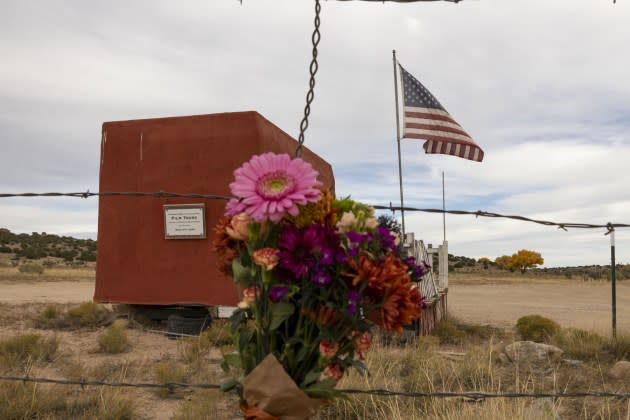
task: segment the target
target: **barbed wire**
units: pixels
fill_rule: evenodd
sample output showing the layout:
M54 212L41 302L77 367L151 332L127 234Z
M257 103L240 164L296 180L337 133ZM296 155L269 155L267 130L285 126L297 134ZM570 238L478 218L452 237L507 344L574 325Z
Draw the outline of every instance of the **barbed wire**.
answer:
M436 213L442 214L443 213L455 215L472 215L476 217L501 218L511 219L539 224L547 226L553 226L566 231L571 228L595 229L599 229L603 228L607 230L606 235L618 228L629 228L630 224L608 222L604 224L579 223L571 222L557 222L531 218L518 215L509 215L479 210L475 211L434 209L428 208L422 208L394 206L390 203L388 206L380 205L372 205L373 208L379 210L388 210L394 213L398 211ZM34 193L0 193L0 198L33 197L60 197L87 198L95 196L103 196L110 197L117 196L138 197L145 196L161 198L186 198L216 200L228 200L233 197L228 196L209 194L187 193L182 193L162 191L154 192L91 192L88 190L84 192L70 192L66 193L58 192Z
M384 389L358 389L349 388L338 390L346 394L358 394L388 397L433 398L448 398L459 397L480 400L492 398L585 398L589 397L600 398L613 398L630 399L630 393L624 393L603 391L549 392L528 393L524 392L501 392L497 393L474 391L450 392L413 392L395 391ZM84 388L88 386L100 386L115 387L165 389L173 390L180 388L221 389L220 384L171 382L163 383L139 383L74 380L69 380L35 377L0 376L0 380L18 382L45 383L63 385L78 385Z
M215 200L228 200L233 197L219 195L191 193L181 193L161 191L155 192L91 192L88 190L84 192L70 192L66 193L58 192L34 193L0 193L0 198L19 197L63 197L86 198L97 196L149 196L161 198L195 198Z

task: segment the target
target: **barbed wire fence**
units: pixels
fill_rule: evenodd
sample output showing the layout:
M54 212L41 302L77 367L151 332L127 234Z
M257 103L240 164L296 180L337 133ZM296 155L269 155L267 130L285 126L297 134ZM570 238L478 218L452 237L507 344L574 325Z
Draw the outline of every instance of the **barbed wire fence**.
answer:
M607 398L630 399L630 393L601 391L575 392L540 392L536 393L522 392L501 392L497 393L474 391L452 392L416 392L394 391L380 388L370 389L362 389L347 388L338 390L346 394L379 396L384 397L429 398L448 398L459 397L479 401L486 399L497 398L585 398L589 397L600 398ZM0 380L7 381L29 383L39 383L80 386L84 389L89 386L97 386L121 388L132 388L167 389L172 392L178 389L221 389L221 384L172 382L162 383L142 383L114 382L79 380L69 380L35 377L0 376Z
M481 401L494 398L588 398L613 398L630 400L630 393L601 391L575 392L539 392L535 393L517 392L500 392L496 393L475 391L451 392L404 392L378 388L376 389L339 389L343 394L366 395L386 397L423 398L464 398L475 401ZM479 210L475 211L452 210L394 206L390 201L390 205L372 205L373 209L380 210L414 212L420 212L459 215L468 215L479 217L510 219L553 227L566 231L570 229L605 229L606 236L619 228L629 228L630 224L609 222L605 223L590 223L558 222L531 218L518 215L509 215ZM177 382L159 383L138 383L56 379L52 378L36 377L0 376L0 381L8 381L28 383L41 383L79 386L83 389L89 386L97 386L123 388L134 388L167 389L171 392L178 388L197 389L222 389L220 384L201 383L195 384ZM86 199L92 197L140 197L173 198L216 200L230 200L229 196L211 194L183 193L162 191L150 192L92 192L88 190L84 192L0 193L0 198L67 197Z
M438 209L394 206L390 201L389 205L370 205L377 210L388 210L394 213L397 211L414 212L419 212L460 215L471 215L477 217L502 218L534 223L549 226L553 226L565 231L569 229L606 229L606 234L618 228L629 228L630 224L609 222L596 224L594 223L557 222L526 217L518 215L508 215L480 210L474 211ZM165 191L147 192L91 192L88 190L84 192L73 192L17 193L0 193L0 198L16 198L21 197L25 198L40 197L65 197L82 198L86 199L92 197L113 197L117 196L128 197L184 198L195 199L218 200L228 200L233 197L228 196L211 194L187 193L169 192Z

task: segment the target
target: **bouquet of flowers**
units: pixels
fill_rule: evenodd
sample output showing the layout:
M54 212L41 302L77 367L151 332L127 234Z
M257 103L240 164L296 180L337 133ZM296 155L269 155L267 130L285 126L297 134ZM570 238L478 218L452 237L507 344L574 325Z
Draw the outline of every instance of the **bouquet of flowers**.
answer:
M234 197L226 205L226 217L217 225L214 243L222 271L232 276L243 298L230 319L231 330L237 349L235 353L225 355L224 368L234 366L241 369L242 377L225 382L222 390L236 389L241 397L241 408L246 418L265 418L302 419L314 414L320 404L340 395L334 386L351 367L365 372L364 360L370 347L370 333L375 324L389 331L402 332L404 326L419 318L422 300L417 284L429 267L410 258L400 259L397 234L377 222L372 208L348 198L338 199L322 187L311 165L299 158L292 159L286 154L265 153L254 157L235 171L235 181L229 185Z

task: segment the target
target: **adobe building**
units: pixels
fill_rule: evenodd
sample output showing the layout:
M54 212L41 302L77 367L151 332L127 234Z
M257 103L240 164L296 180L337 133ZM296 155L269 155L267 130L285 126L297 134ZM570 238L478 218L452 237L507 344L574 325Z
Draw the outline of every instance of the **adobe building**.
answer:
M220 273L215 266L217 262L212 247L215 226L224 212L225 200L189 198L167 198L151 196L105 196L99 198L97 267L94 300L103 303L118 303L138 305L235 305L239 299L232 279ZM99 187L101 192L167 192L209 195L230 196L229 183L233 181L233 171L254 155L269 152L294 154L298 142L255 111L192 116L106 122L102 126L101 154ZM334 179L331 165L304 147L302 158L313 165L324 185L334 190Z

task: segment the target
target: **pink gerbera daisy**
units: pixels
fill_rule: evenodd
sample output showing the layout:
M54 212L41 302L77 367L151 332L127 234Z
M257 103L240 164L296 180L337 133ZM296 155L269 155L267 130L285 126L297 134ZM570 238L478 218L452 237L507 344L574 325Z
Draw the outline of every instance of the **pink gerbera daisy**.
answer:
M230 184L231 192L236 198L230 200L226 207L226 215L234 215L244 211L256 221L261 222L267 219L278 223L287 213L296 217L299 213L298 205L303 205L309 202L315 202L320 199L321 193L317 187L322 185L317 179L318 172L314 170L310 164L299 158L291 159L288 154L263 153L265 154L255 156L235 171L235 181Z

